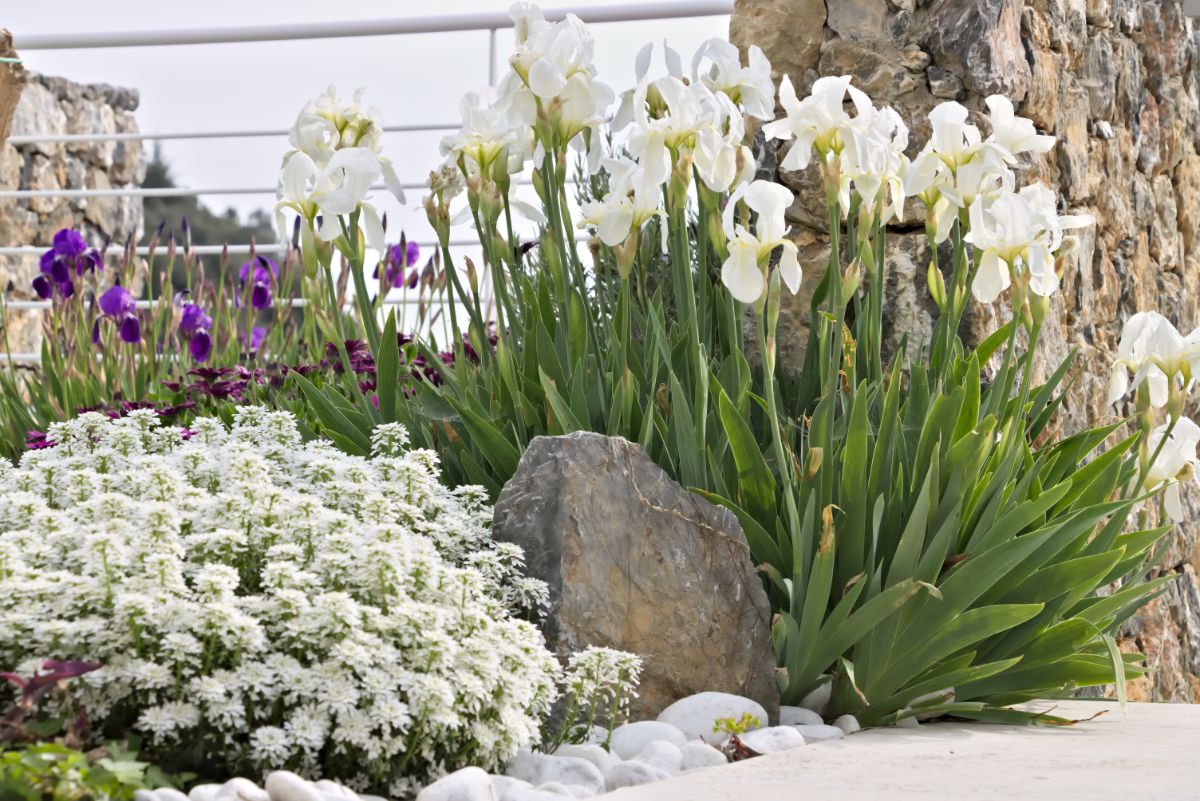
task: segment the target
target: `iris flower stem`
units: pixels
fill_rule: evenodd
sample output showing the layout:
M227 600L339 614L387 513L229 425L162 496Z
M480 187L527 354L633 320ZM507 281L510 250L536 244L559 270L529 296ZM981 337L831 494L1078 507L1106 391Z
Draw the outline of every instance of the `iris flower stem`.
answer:
M707 408L707 366L700 337L697 305L686 216L686 189L682 181L673 180L668 195L671 238L676 242L670 257L679 290L676 296L684 299L685 324L689 332L690 368L690 384L694 389L692 418L695 428L694 437L697 449L702 456L700 460L702 474L706 461L703 456L706 448ZM703 475L688 478L697 484L705 479Z
M365 269L364 258L360 254L360 231L358 223L360 211L356 210L352 213L348 224L340 218L344 235L348 243L349 257L349 267L355 286L356 302L364 331L372 354L378 360L381 335L379 329L374 304L369 296L364 273Z
M763 393L767 398L768 414L772 437L772 451L778 466L780 482L787 510L790 531L796 531L799 525L799 516L794 494L795 478L792 473L790 462L786 454L783 441L783 430L780 424L775 373L775 355L773 346L769 351L766 322L769 317L765 309L756 315L756 326L763 363ZM768 291L767 303L779 302L778 296L772 299L772 292ZM773 329L770 333L770 338L774 339L776 333Z

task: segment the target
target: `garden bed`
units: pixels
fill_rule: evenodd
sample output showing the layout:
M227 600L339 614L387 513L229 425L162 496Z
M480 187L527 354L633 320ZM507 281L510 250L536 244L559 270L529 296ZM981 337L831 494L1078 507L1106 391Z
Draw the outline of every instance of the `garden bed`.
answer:
M953 786L953 797L978 801L1022 801L1087 798L1093 801L1176 799L1194 798L1200 785L1200 766L1196 760L1197 732L1200 728L1200 706L1130 703L1124 716L1116 705L1103 702L1065 701L1030 705L1070 717L1085 718L1105 710L1099 718L1071 727L1023 727L960 722L925 723L919 730L891 727L866 731L838 741L776 753L726 766L693 772L658 784L620 790L603 796L618 801L729 801L752 798L756 801L793 801L798 798L864 801L942 798Z

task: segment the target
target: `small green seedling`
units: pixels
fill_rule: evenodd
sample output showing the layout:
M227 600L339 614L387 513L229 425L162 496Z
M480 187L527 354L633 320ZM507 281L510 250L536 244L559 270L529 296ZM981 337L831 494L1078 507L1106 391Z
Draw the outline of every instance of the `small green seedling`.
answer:
M732 736L741 735L747 732L761 727L762 723L757 717L747 712L739 718L728 717L715 719L712 731L716 733L724 733Z

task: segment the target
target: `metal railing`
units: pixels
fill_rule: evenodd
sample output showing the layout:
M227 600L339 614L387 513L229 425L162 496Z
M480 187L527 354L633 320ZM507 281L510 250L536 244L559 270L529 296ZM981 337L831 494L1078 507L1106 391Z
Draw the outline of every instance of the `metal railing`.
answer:
M135 132L108 133L60 134L37 133L26 135L14 135L7 138L8 144L23 145L39 143L63 143L179 140L266 137L288 136L289 131L285 129L261 129L257 130L169 132L165 133ZM386 125L382 127L384 133L432 132L458 129L459 123L433 123L425 124Z
M285 23L265 25L134 31L59 33L22 36L14 35L14 47L18 50L77 49L255 42L458 32L484 30L490 34L513 27L507 11L495 11L385 19L355 20L324 23ZM547 19L561 19L571 12L587 23L623 22L725 15L733 11L733 0L658 0L578 9L568 7L543 10Z

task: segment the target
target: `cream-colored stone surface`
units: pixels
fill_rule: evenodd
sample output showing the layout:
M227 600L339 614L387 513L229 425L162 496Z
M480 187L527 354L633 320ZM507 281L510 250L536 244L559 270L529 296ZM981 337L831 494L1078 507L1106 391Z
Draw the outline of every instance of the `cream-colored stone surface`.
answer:
M1084 718L1106 709L1102 717L1067 728L989 725L974 723L929 723L917 729L890 728L865 731L836 741L817 743L724 766L699 770L668 781L616 791L601 797L615 801L784 801L835 799L839 801L930 801L934 799L962 799L972 801L1177 801L1200 798L1200 762L1196 756L1200 738L1200 706L1132 703L1124 717L1115 703L1073 701L1035 705L1065 717Z

